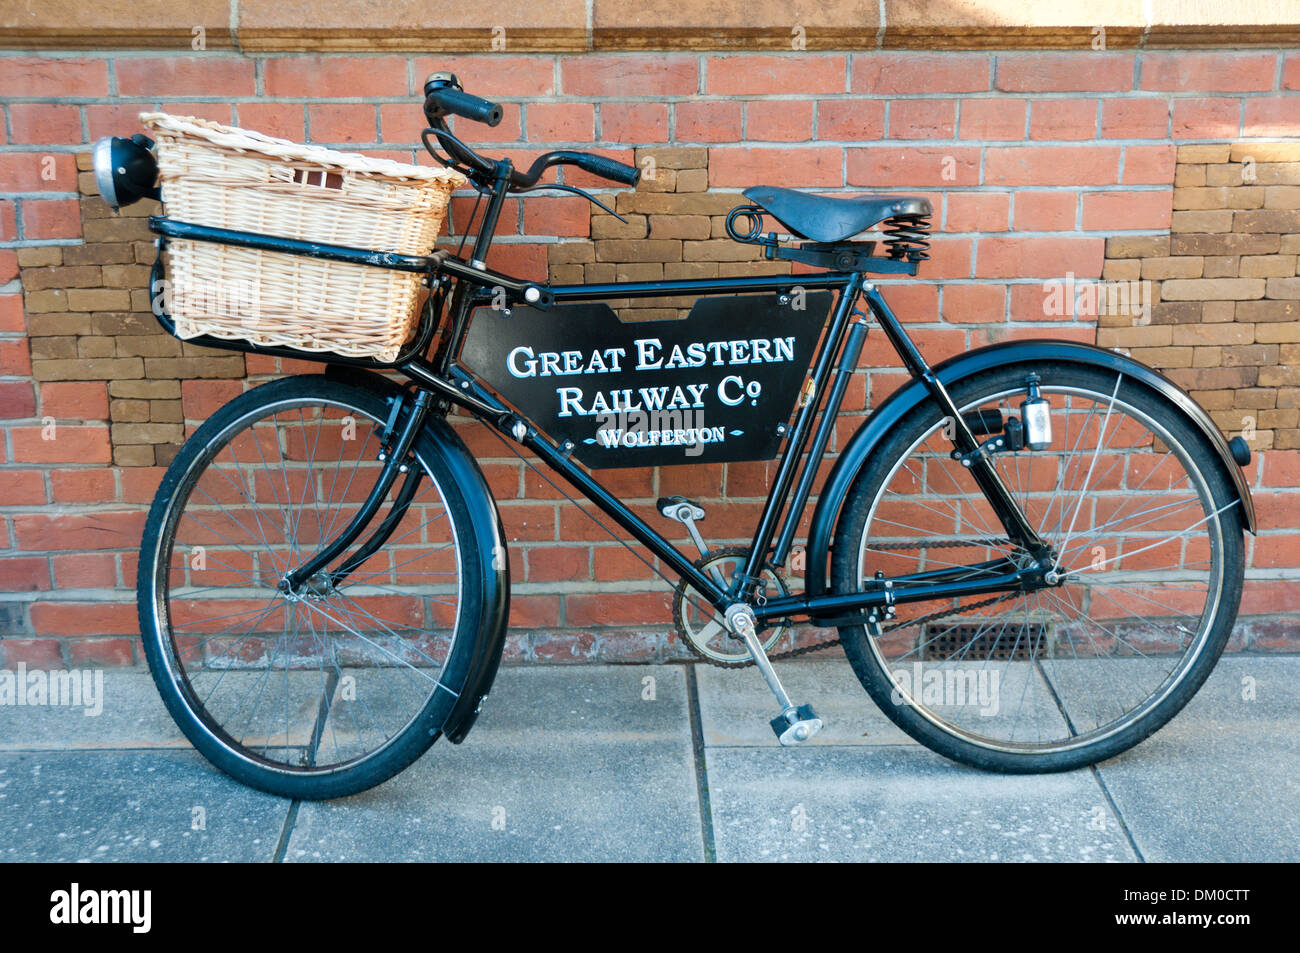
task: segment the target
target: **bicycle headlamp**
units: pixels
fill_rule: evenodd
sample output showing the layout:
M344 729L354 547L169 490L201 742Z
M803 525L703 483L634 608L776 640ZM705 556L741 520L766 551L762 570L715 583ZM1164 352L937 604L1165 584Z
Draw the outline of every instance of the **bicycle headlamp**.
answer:
M142 198L158 198L157 177L157 163L152 150L153 142L141 133L128 138L108 136L97 141L93 150L93 163L97 186L104 201L115 209L131 204Z

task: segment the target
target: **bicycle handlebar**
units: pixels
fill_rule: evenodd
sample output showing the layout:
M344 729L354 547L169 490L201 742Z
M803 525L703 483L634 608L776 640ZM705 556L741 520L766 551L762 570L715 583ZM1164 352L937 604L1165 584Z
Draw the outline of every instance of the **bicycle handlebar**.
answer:
M444 120L447 115L454 115L496 127L503 117L500 104L463 92L455 75L448 72L435 72L425 82L425 113L441 144L459 161L484 173L493 169L496 163L479 155L450 133L446 128ZM617 183L635 186L640 178L640 168L592 153L562 150L547 153L537 158L526 172L516 170L511 173L511 186L515 189L527 189L536 185L545 169L555 165L573 165L590 173Z

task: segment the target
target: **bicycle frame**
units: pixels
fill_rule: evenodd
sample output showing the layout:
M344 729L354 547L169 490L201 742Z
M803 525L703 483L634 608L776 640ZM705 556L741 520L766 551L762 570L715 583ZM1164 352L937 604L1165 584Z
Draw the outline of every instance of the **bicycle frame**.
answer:
M870 271L901 272L898 260L857 256L855 270L814 274L547 286L519 280L483 267L506 190L509 163L504 160L468 264L441 251L431 256L408 256L199 226L163 218L150 218L150 228L162 236L155 280L161 276L161 247L167 238L206 241L425 274L431 287L450 299L443 333L431 356L427 355L439 315L426 314L412 342L390 363L205 337L191 343L340 365L401 372L420 392L399 429L395 413L388 437L390 450L376 486L350 525L338 537L281 581L281 589L294 590L344 552L366 529L404 465L406 451L427 414L456 405L533 453L720 611L742 599L742 592L768 568L785 564L836 421L850 375L858 363L867 329L866 317L855 309L860 297L913 377L920 381L952 425L953 448L996 513L1011 540L1034 557L1035 566L1017 566L1009 560L865 582L862 590L851 594L788 595L752 607L759 625L803 615L824 626L875 621L895 604L1042 587L1053 554L1026 519L946 390L868 276ZM795 286L839 292L809 370L807 398L800 401L743 566L724 587L570 458L571 446L555 442L522 414L503 403L482 380L456 361L473 311L504 290L508 302L544 308L556 303L670 296L701 296L789 290ZM334 575L344 574L384 543L392 521L390 517ZM170 334L175 329L155 298L155 315ZM441 408L430 408L429 394L441 398ZM973 567L983 571L970 579Z

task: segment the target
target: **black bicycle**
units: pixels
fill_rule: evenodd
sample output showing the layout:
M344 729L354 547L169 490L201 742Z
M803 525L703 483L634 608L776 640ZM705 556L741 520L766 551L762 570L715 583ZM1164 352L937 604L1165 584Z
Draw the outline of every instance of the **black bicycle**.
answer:
M426 146L438 161L465 174L486 202L470 253L407 256L150 219L161 241L210 241L423 274L431 291L418 331L391 364L203 337L199 344L326 362L324 374L286 377L242 393L200 426L168 467L150 512L139 564L138 603L145 650L162 699L186 735L209 760L244 783L288 797L330 799L386 781L443 736L462 742L486 699L501 658L509 605L510 561L495 503L478 465L445 417L457 407L545 466L648 551L677 588L672 621L688 647L715 665L757 665L778 703L772 728L782 744L803 743L822 727L812 707L789 698L770 661L839 641L869 696L907 734L947 757L988 770L1030 772L1076 769L1129 749L1166 723L1202 685L1230 636L1243 586L1243 530L1256 530L1242 439L1226 439L1187 393L1155 371L1119 353L1055 339L996 344L929 365L870 276L915 274L928 249L930 201L890 194L828 199L781 188L752 188L726 221L731 238L760 246L766 258L811 266L799 275L553 286L514 279L484 266L503 202L522 191L581 188L540 182L546 168L569 164L619 184L636 185L639 169L586 152L547 152L524 171L478 154L447 128L449 114L496 125L501 107L463 92L451 74L434 74L425 86ZM698 528L705 508L681 496L658 500L659 528L640 517L592 474L602 468L777 459L766 501L747 547L710 547ZM802 583L786 569L870 321L879 326L911 375L844 444L819 490L806 534ZM129 201L152 181L144 147L112 139L97 170L109 201ZM681 321L620 321L614 310L651 297L695 302ZM838 631L825 643L795 642L796 624ZM677 522L699 552L686 552L664 534ZM763 231L769 215L787 235ZM851 240L875 228L878 241Z

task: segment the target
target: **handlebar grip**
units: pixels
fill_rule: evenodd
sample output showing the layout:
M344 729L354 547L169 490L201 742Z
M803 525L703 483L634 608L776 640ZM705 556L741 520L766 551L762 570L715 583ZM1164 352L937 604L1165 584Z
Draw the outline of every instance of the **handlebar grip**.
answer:
M451 87L434 88L429 94L429 99L434 100L442 111L494 127L498 125L502 118L502 109L501 105Z
M641 173L640 169L612 159L597 155L583 153L578 156L574 162L577 167L593 174L612 181L632 186L638 183Z

